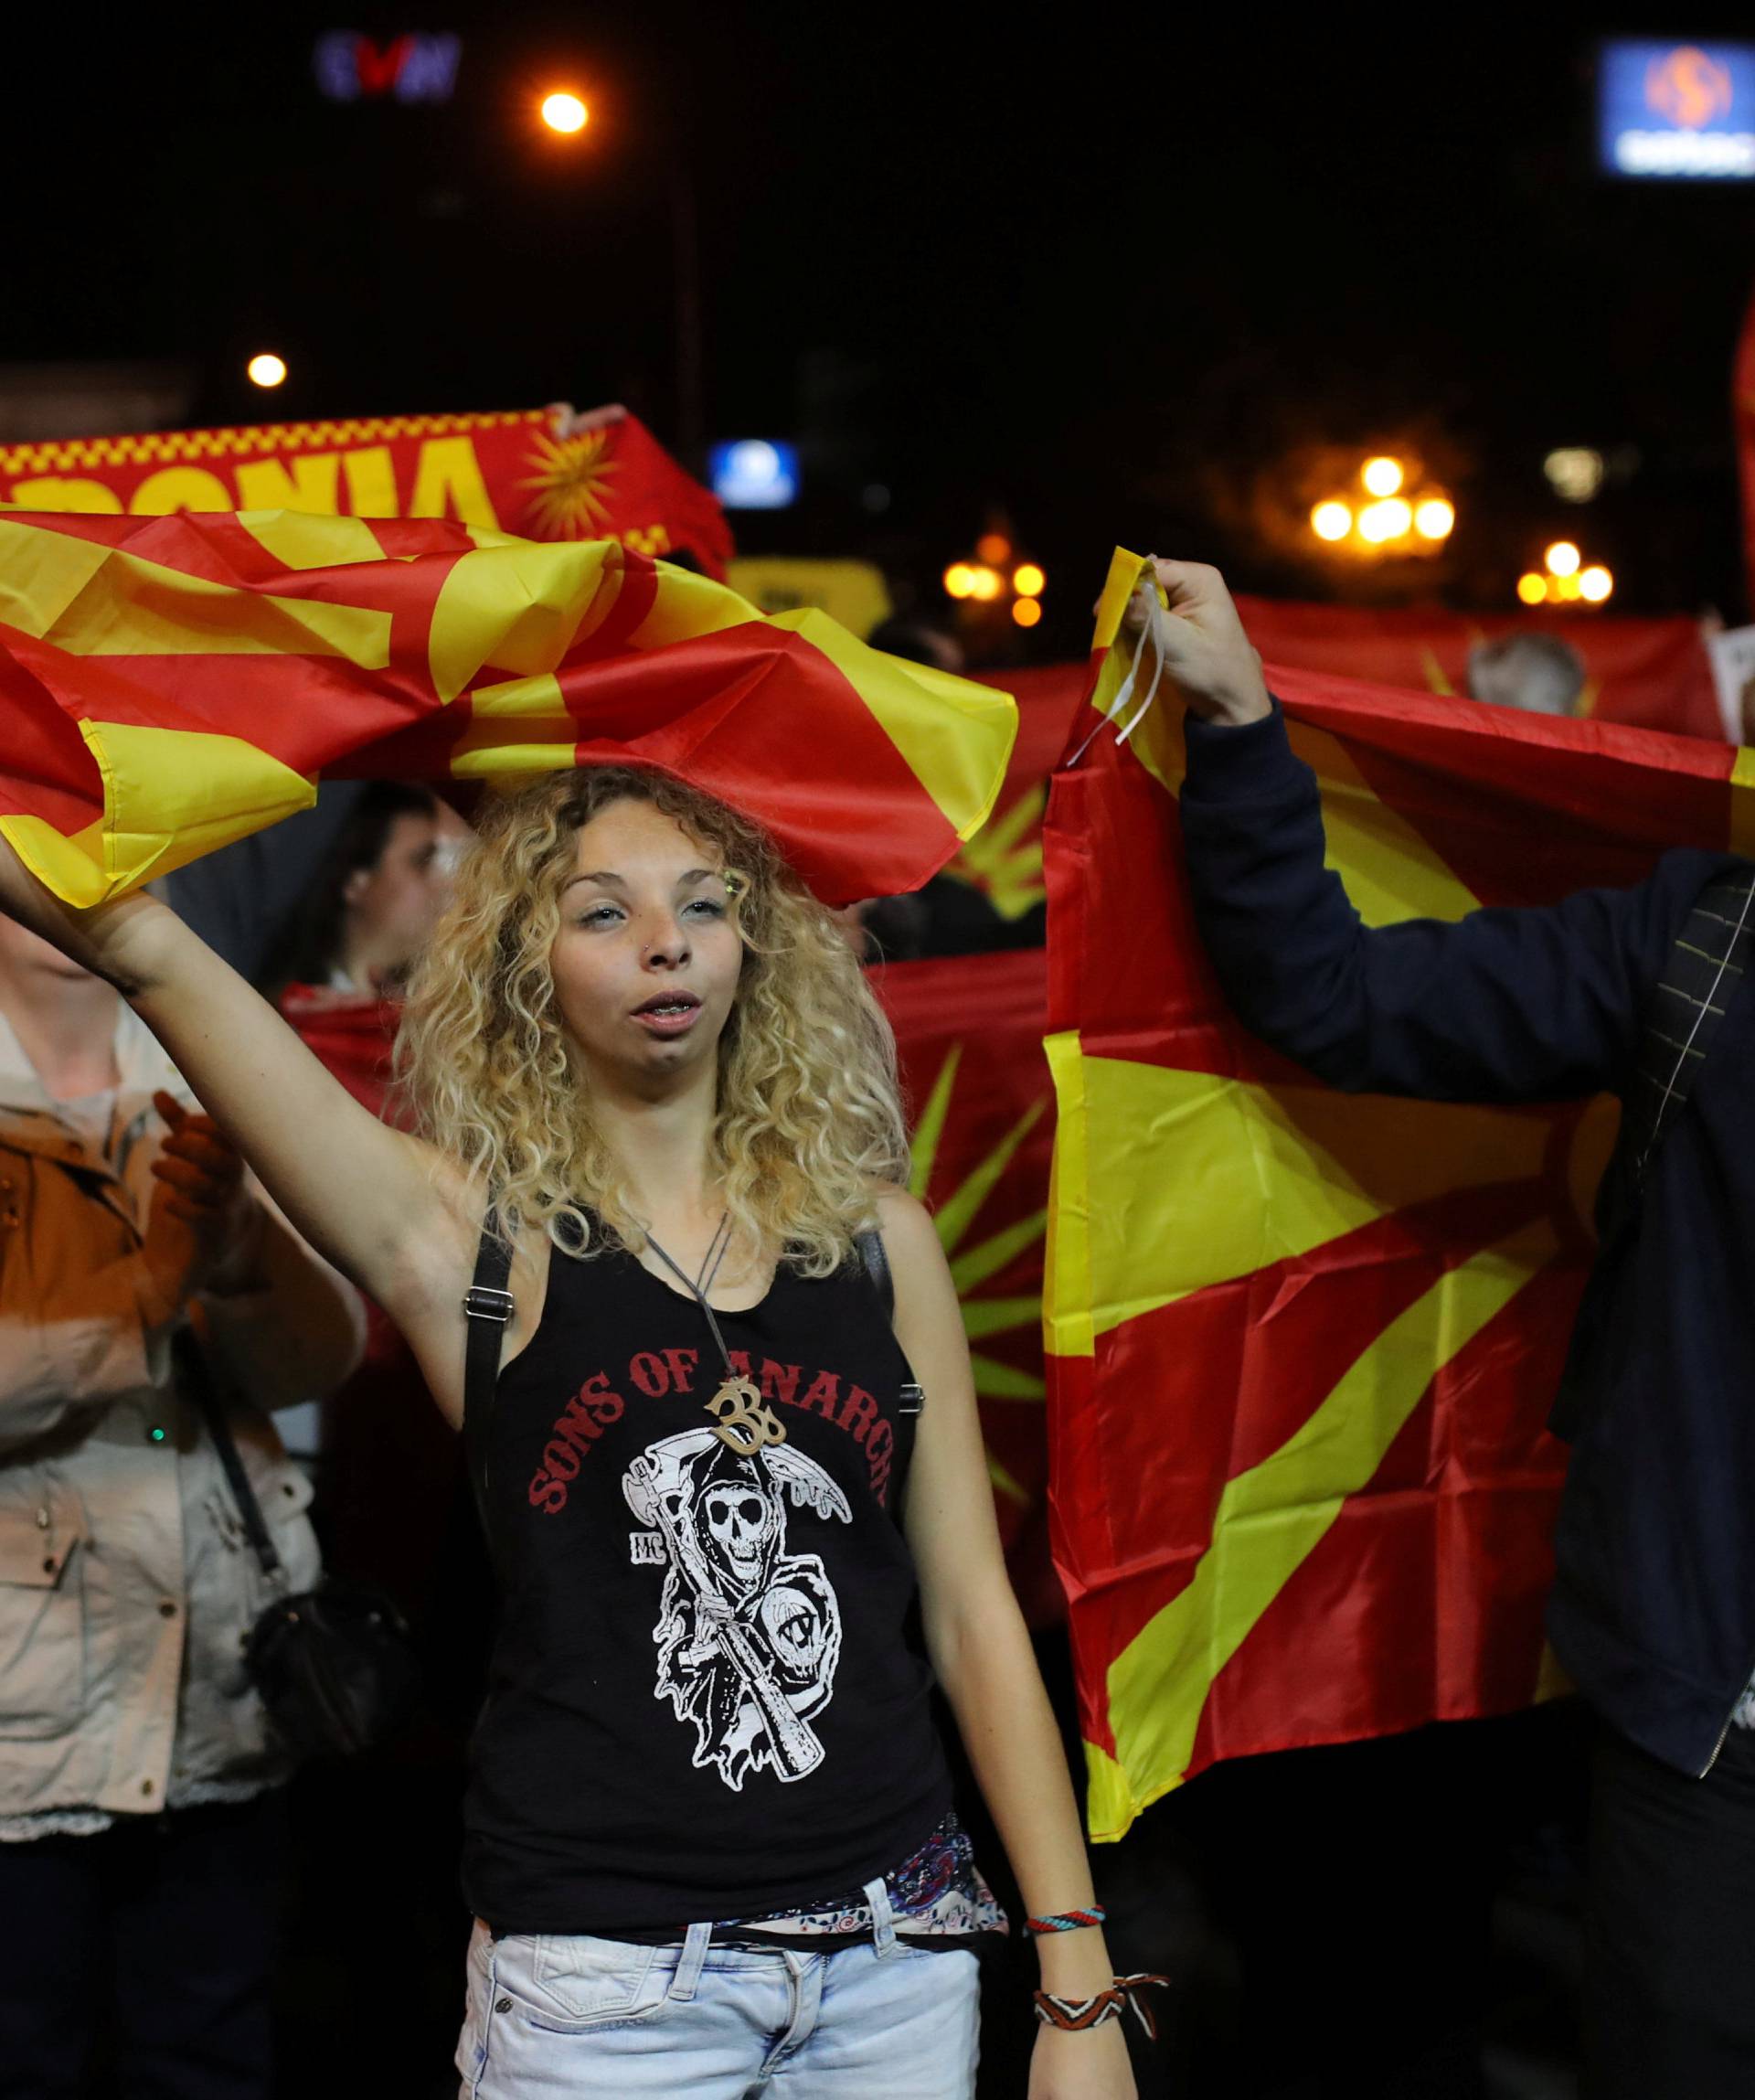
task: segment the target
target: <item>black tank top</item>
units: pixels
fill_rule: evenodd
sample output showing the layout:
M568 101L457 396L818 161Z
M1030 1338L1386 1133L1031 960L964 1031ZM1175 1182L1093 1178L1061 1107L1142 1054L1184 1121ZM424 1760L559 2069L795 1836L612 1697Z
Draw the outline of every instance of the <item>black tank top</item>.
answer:
M950 1806L949 1779L929 1707L930 1673L914 1628L915 1570L888 1504L907 1363L863 1266L811 1280L782 1264L767 1296L750 1311L717 1315L735 1367L755 1381L787 1436L747 1456L719 1438L705 1405L725 1376L701 1308L617 1248L584 1262L554 1253L539 1328L499 1380L490 1417L471 1436L502 1593L502 1621L473 1753L463 1866L465 1899L495 1933L604 1934L759 1916L856 1890L910 1854Z

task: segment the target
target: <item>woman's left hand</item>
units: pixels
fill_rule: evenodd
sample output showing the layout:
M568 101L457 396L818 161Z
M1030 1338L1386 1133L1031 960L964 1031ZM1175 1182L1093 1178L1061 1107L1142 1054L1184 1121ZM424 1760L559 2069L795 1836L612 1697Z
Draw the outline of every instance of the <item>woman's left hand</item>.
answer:
M1137 2092L1121 2021L1113 2019L1100 2027L1077 2032L1040 2026L1032 2058L1027 2100L1137 2100Z

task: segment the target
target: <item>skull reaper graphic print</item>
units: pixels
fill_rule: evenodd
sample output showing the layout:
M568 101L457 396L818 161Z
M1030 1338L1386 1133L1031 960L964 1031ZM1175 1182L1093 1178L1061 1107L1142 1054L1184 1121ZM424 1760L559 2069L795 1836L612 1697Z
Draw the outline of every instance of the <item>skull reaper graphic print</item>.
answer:
M840 1487L822 1467L787 1444L773 1444L747 1455L728 1445L711 1427L662 1438L632 1462L622 1478L622 1494L643 1529L630 1540L633 1562L665 1569L654 1636L657 1660L654 1697L668 1700L678 1720L695 1726L695 1766L715 1765L727 1786L740 1792L747 1774L771 1769L782 1782L801 1778L821 1763L824 1750L809 1720L830 1703L841 1646L841 1616L835 1593L817 1555L788 1552L788 1510L808 1510L824 1521L851 1522L851 1509Z

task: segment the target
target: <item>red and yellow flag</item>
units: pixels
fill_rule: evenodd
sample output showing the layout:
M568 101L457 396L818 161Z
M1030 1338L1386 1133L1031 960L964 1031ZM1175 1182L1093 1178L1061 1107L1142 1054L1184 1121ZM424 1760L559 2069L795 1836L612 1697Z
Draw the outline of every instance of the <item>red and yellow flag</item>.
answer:
M1047 1444L1043 1423L1042 1281L1052 1122L1052 1087L1041 1047L1046 1018L1046 961L1041 950L1016 950L883 965L870 974L894 1029L912 1130L912 1191L930 1204L962 1306L1001 1534L1015 1590L1032 1626L1057 1622L1065 1612L1047 1551Z
M0 828L35 872L71 903L98 903L311 804L319 777L505 778L612 759L651 764L691 780L764 822L805 879L832 902L918 887L978 830L997 797L1016 724L1012 701L991 688L873 652L814 609L765 618L727 587L607 541L538 544L441 521L325 517L282 511L151 518L0 511Z
M1069 1596L1096 1837L1117 1838L1153 1800L1218 1759L1516 1709L1550 1684L1540 1624L1564 1452L1544 1428L1592 1246L1591 1198L1615 1128L1613 1103L1484 1107L1339 1095L1260 1044L1231 1019L1197 935L1183 874L1177 802L1183 741L1174 705L1159 702L1123 747L1108 726L1053 784L1048 820L1050 1060L1058 1103L1046 1305L1055 1553ZM1454 920L1479 904L1551 903L1581 885L1635 882L1669 845L1746 847L1755 833L1755 774L1730 747L1272 670L1295 748L1319 774L1332 862L1369 925L1422 914ZM1090 708L1074 723L1074 749L1113 701L1132 650L1110 649L1142 563L1119 553L1100 611Z
M25 509L139 516L278 509L375 518L436 517L531 538L618 538L635 551L662 556L686 549L720 581L732 552L731 535L719 503L671 458L636 417L611 410L594 411L594 427L559 437L549 410L383 416L0 444L0 501Z

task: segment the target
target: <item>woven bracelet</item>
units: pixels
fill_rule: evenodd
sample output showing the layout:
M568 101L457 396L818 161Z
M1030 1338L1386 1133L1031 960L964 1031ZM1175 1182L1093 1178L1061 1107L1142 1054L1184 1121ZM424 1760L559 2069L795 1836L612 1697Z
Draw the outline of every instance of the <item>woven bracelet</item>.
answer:
M1100 1925L1105 1922L1107 1913L1101 1905L1094 1905L1087 1910L1076 1910L1062 1913L1050 1913L1027 1917L1026 1922L1026 1931L1032 1935L1046 1935Z
M1039 1989L1033 1994L1037 2022L1066 2031L1081 2031L1097 2028L1132 2009L1150 2041L1157 2038L1156 2020L1140 1994L1147 1986L1168 1988L1169 1978L1163 1975L1143 1972L1115 1978L1111 1988L1083 2000L1058 1997Z

